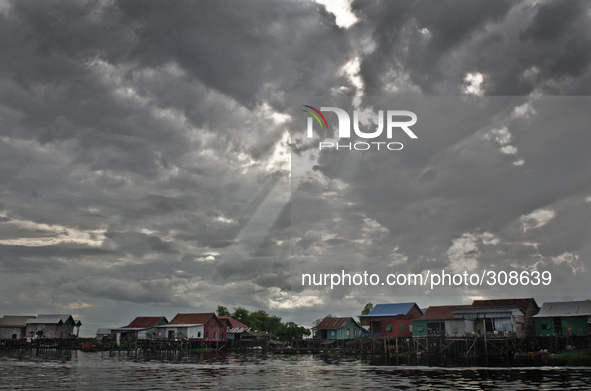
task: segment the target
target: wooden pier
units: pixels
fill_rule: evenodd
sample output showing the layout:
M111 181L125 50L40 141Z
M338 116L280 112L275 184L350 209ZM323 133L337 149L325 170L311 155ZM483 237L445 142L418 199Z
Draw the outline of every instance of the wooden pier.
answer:
M511 356L521 353L536 352L543 350L553 353L575 348L591 349L591 336L540 336L523 339L514 336L476 335L472 337L454 337L434 336L405 338L383 337L366 337L328 342L316 339L293 341L290 347L279 344L256 344L250 341L241 343L237 341L212 342L158 339L121 341L121 345L93 343L100 350L106 350L133 355L143 354L170 355L239 350L245 351L255 349L286 354L314 354L335 351L347 354L381 354L385 355L408 354L426 354L454 356ZM0 340L0 350L67 350L82 349L83 341L74 338L70 339L20 339Z

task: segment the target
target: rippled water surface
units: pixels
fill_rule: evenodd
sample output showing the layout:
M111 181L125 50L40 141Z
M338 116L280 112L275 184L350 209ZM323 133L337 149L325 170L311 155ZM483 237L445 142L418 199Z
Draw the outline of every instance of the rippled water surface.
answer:
M212 389L267 390L317 389L370 390L399 389L406 390L536 390L591 389L591 367L522 366L518 367L500 366L462 366L458 367L398 364L388 363L379 365L367 359L352 357L342 357L310 355L276 355L264 353L223 353L177 358L157 358L130 357L125 354L104 352L86 353L78 351L40 353L26 351L0 353L0 390L159 390Z

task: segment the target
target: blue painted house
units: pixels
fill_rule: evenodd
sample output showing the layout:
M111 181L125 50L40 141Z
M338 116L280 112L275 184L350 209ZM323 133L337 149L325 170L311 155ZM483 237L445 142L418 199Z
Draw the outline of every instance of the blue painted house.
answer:
M422 317L423 313L416 303L403 303L381 304L376 305L369 314L357 316L363 322L369 322L370 326L370 332L372 336L393 337L412 337L412 320Z

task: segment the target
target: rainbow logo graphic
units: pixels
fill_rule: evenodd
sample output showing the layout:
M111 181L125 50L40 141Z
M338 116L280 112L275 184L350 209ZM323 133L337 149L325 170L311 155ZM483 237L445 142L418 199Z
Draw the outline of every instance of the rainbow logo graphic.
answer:
M307 110L302 110L302 111L310 114L317 120L321 127L322 129L323 127L323 125L318 116L314 113L315 112L321 117L328 130L328 125L326 120L324 116L320 111L315 108L311 106L305 105L301 105L304 107L306 107L314 111L314 112L311 111Z

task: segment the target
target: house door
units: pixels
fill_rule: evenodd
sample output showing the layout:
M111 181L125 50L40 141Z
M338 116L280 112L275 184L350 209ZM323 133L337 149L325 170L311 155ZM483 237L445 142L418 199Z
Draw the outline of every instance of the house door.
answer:
M174 334L176 333L172 330L169 330L168 333L168 339L174 339Z
M554 320L553 321L554 333L560 335L562 335L562 324L561 319L560 317L556 317L552 319Z
M485 318L484 320L485 332L490 332L494 331L494 327L493 320L492 318Z

